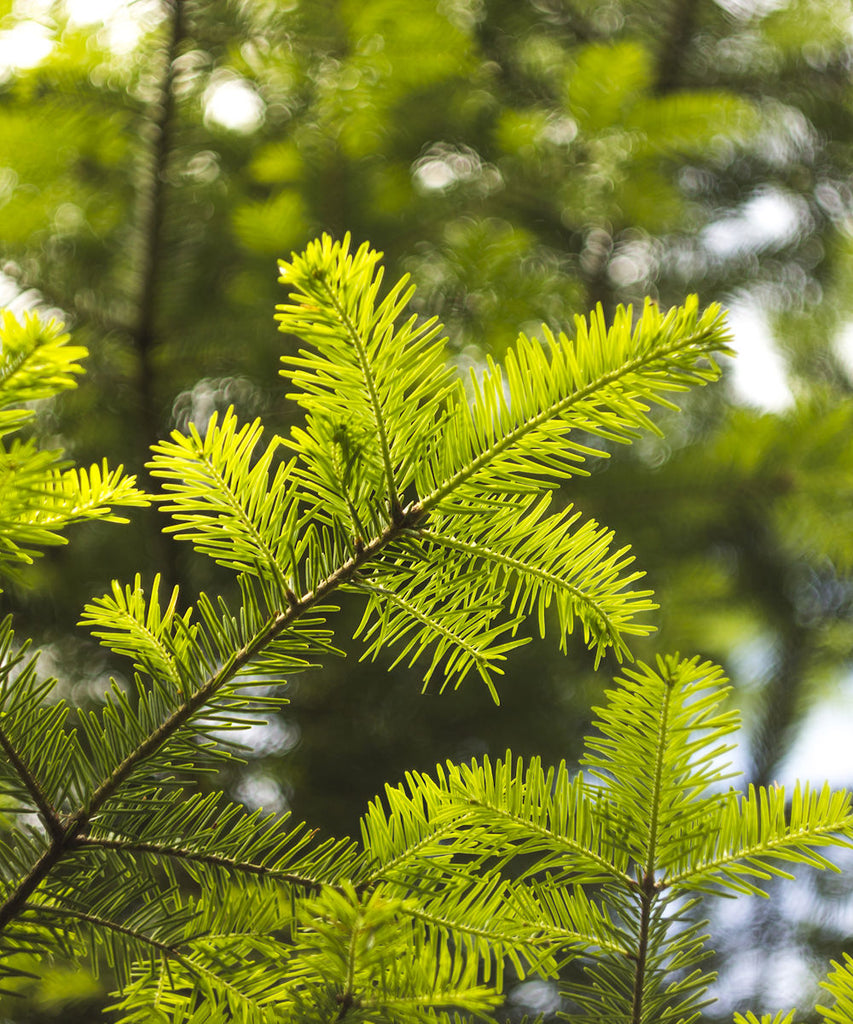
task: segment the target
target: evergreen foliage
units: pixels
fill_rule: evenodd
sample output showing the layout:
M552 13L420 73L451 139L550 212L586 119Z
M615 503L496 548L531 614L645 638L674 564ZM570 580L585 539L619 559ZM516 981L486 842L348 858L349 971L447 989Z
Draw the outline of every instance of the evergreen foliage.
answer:
M106 462L79 470L69 468L60 451L41 449L34 437L20 436L36 417L31 403L77 386L75 378L83 370L78 361L88 355L85 348L68 344L70 338L55 320L44 321L37 316L25 314L21 320L7 310L0 314L0 499L0 565L6 576L22 565L30 564L41 546L65 543L61 530L73 522L96 519L127 523L126 519L111 512L111 505L140 506L149 502L134 486L133 478L123 476L122 467L110 471Z
M80 22L95 7L58 0L0 0L0 166L2 301L53 307L89 349L88 384L50 408L48 430L85 465L108 455L141 473L151 443L233 404L243 424L261 414L268 429L286 435L298 413L271 384L270 368L281 352L268 318L277 290L270 260L324 230L370 238L384 251L392 278L408 269L420 283L413 309L441 315L460 361L504 355L519 326L569 322L572 311L641 301L648 293L667 308L691 290L710 300L756 302L765 310L797 408L767 416L748 406L732 417L727 386L698 392L666 426L666 437L624 447L582 487L585 511L631 541L663 604L661 649L701 650L726 667L744 706L750 779L765 784L785 771L786 754L850 659L853 462L849 368L843 343L850 314L850 231L849 2L790 0L774 5L708 0L571 0L374 0L271 4L260 0L167 0L122 4L102 22ZM366 799L407 766L512 747L558 760L579 751L586 706L597 687L590 660L573 650L565 664L554 646L533 643L512 664L530 684L507 691L511 714L483 713L475 687L460 691L448 716L439 701L420 701L407 669L390 691L371 665L333 664L295 693L283 721L288 758L256 750L248 767L230 768L226 782L236 792L260 774L296 812L338 832L351 830ZM137 571L188 592L228 587L227 574L162 535L158 515L134 512L129 530L79 530L75 544L52 552L1 598L23 632L50 646L68 689L97 691L122 665L72 630L81 605L114 574L129 582ZM256 118L223 124L221 102L237 93ZM32 67L23 44L40 30L54 48ZM637 651L650 660L654 649L638 639Z
M700 313L695 298L665 314L654 305L576 320L574 338L545 332L543 345L522 335L502 368L491 362L464 382L448 371L438 324L404 314L412 291L404 279L383 294L379 253L324 237L280 267L290 293L279 323L309 346L285 360L283 372L305 412L305 425L265 443L259 422L241 426L232 412L154 446L150 472L165 484L157 500L173 521L167 528L237 576L241 604L203 594L191 606L139 578L86 605L81 621L106 648L133 663L133 686L114 684L97 711L77 713L63 702L6 619L0 638L0 734L4 817L0 834L0 954L7 988L54 956L91 959L112 969L120 989L115 1011L121 1021L449 1022L461 1014L494 1020L508 971L552 976L579 957L586 975L567 989L577 1019L674 1022L697 1017L709 979L699 900L711 892L749 893L793 863L827 867L821 847L850 844L853 826L848 795L797 788L789 803L780 787L726 793L721 759L737 717L724 710L721 671L708 663L671 657L625 670L587 743L588 776L506 761L439 768L435 777L415 773L367 810L360 843L318 839L310 829L204 792L200 780L239 753L238 732L286 700L286 680L335 652L329 624L339 592L362 599L364 652L419 663L426 686L436 676L442 687L477 675L492 693L526 615L565 646L576 626L597 660L607 651L630 662L629 637L650 633L651 596L608 530L568 509L550 512L550 490L608 452L603 442L628 443L654 426L649 407L719 376L713 353L726 350L725 322L717 306ZM120 471L73 473L25 442L16 461L32 465L6 485L16 497L3 566L11 568L77 518L115 518L107 504L139 505L147 500ZM54 327L6 319L0 391L7 433L25 422L18 404L68 386L80 355ZM835 967L826 984L837 999L826 1020L849 1021L850 964Z
M568 1020L676 1022L697 1019L712 976L702 964L708 959L706 922L698 916L702 898L712 893L764 894L759 884L773 876L790 878L785 864L832 867L817 847L849 844L853 822L849 794L798 787L788 797L781 786L741 793L725 789L727 740L738 725L738 714L721 709L728 692L721 670L710 663L671 657L626 671L601 708L583 760L591 775L571 774L565 763L546 770L537 759L526 765L519 759L445 766L434 779L417 774L386 794L386 807L374 803L364 821L366 846L390 860L416 849L418 858L433 842L450 893L462 887L458 879L474 864L479 886L504 890L503 905L512 912L520 906L521 928L510 918L504 934L490 942L501 953L500 940L540 968L580 957L583 973L562 986ZM530 950L519 941L526 928L534 930Z

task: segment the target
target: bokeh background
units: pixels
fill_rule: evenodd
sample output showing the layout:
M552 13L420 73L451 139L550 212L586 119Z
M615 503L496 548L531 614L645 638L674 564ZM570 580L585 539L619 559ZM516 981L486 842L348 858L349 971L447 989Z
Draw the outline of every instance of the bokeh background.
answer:
M806 779L853 785L853 85L853 16L846 0L4 0L0 4L0 305L53 311L91 351L82 387L41 413L38 431L83 463L107 457L142 475L150 443L232 404L243 419L261 415L269 431L286 432L299 416L277 374L278 358L297 343L275 331L276 261L323 231L382 249L391 279L407 271L418 286L413 309L446 323L452 359L466 372L544 322L571 331L573 315L651 297L666 307L692 292L730 306L739 356L722 381L657 416L664 434L615 451L560 497L611 526L633 550L661 604L656 636L635 646L641 658L672 649L712 657L726 668L746 725L733 762L744 783ZM421 694L417 675L360 659L341 632L348 658L293 681L287 713L247 735L247 762L215 780L248 805L290 812L332 834L353 833L369 799L406 770L505 750L575 761L594 703L618 666L605 662L596 674L580 640L565 656L534 638L507 667L499 709L474 681L454 692ZM118 579L158 572L188 595L228 588L230 580L168 538L153 511L125 527L85 526L4 591L0 603L40 645L71 700L85 707L129 666L112 662L74 626L83 603ZM853 857L839 875L803 879L766 904L746 899L713 911L720 976L709 1018L730 1019L733 1007L770 1011L797 1004L808 1021L817 979L832 957L853 949ZM96 1021L110 981L57 965L16 999L0 998L0 1021ZM534 984L513 992L506 1015L556 1010L552 988Z

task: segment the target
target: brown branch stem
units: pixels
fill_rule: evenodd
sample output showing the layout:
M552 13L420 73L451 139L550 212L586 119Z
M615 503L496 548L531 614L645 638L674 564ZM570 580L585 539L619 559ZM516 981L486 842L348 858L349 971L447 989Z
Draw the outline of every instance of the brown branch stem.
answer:
M643 1017L643 1000L645 989L645 980L652 904L657 891L653 874L647 873L643 878L639 886L641 903L640 916L639 942L636 959L632 1005L631 1024L641 1024Z
M30 795L46 828L54 839L61 838L64 833L62 824L58 813L48 800L38 781L22 758L4 730L0 727L0 745L14 770L23 783Z
M314 589L289 601L287 610L277 613L252 641L236 652L220 670L201 684L191 697L167 718L119 764L94 792L88 803L68 818L45 852L17 887L0 906L0 931L23 910L28 898L47 877L59 861L78 846L93 817L142 763L152 756L176 733L226 684L231 680L295 621L355 577L358 572L406 529L414 526L423 513L421 506L414 503L403 511L400 521L389 524L383 532L359 549Z
M156 346L158 296L164 256L164 230L167 202L167 173L172 144L175 114L174 89L175 61L184 35L183 0L161 0L167 23L162 56L163 63L157 96L152 105L148 122L148 144L138 190L136 215L137 249L135 316L129 328L131 343L137 358L137 390L140 442L141 475L149 490L153 490L153 482L144 467L150 448L159 438L159 421L156 404L156 372L153 359ZM174 542L160 531L154 517L148 516L152 547L167 582L172 586L178 578Z
M172 847L161 844L140 842L131 840L107 839L88 836L78 839L75 845L75 849L106 849L135 854L152 854L159 857L203 864L231 871L236 871L289 883L310 890L318 890L322 884L315 879L290 872L275 869L265 865L214 854L199 852L178 847Z

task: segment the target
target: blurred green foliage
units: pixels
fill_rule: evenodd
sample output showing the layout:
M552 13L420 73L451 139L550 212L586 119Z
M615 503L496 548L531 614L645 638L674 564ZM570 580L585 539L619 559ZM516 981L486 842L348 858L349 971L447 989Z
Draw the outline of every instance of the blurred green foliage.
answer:
M290 0L134 0L99 22L80 21L85 4L16 0L0 6L0 279L8 300L58 311L89 351L86 384L40 417L38 430L87 462L107 456L140 471L150 442L229 405L283 430L300 415L270 384L283 346L271 316L282 297L274 262L324 229L384 249L391 277L407 269L418 284L415 311L441 316L461 366L501 353L517 331L569 325L573 312L651 297L668 306L688 292L761 307L784 361L792 402L780 412L733 404L724 387L689 399L664 435L613 456L584 486L583 507L632 543L662 606L656 645L695 649L722 663L740 691L751 741L743 760L756 782L775 778L812 702L836 693L850 671L853 456L849 340L853 270L853 100L847 0ZM406 672L348 661L295 686L292 712L258 737L246 768L223 782L244 799L282 807L339 833L351 828L369 796L408 767L429 769L437 759L513 749L552 760L576 754L590 697L600 685L576 649L564 657L534 642L516 658L498 712L474 689L423 698ZM31 589L9 588L2 601L76 674L75 700L98 694L116 668L72 631L81 606L111 580L158 569L191 591L211 584L209 571L162 537L157 516L143 512L121 532L78 527L77 543L42 560ZM34 23L54 44L34 67L16 67L18 33Z

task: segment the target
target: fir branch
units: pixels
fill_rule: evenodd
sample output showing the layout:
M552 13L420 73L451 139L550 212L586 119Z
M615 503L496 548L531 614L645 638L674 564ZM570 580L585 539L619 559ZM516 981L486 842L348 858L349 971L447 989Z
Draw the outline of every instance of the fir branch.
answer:
M320 285L352 344L356 353L361 374L366 388L380 447L388 489L388 499L393 521L397 521L403 516L391 456L391 450L385 426L385 421L370 360L365 347L364 339L334 289L329 285L323 268L317 267L314 271L314 278ZM348 248L348 235L343 248Z
M346 973L344 991L339 997L341 1005L341 1009L337 1020L343 1020L350 1007L360 1004L356 994L355 977L357 962L357 952L360 929L357 925L351 929L346 958Z
M653 375L648 390L638 389L640 396L666 404L660 395L654 394L654 372L660 373L665 369L667 358L690 353L709 355L709 348L725 349L717 308L707 310L704 319L708 324L688 334L675 330L671 340L661 345L653 344L668 325L671 330L675 325L674 314L665 320L648 305L645 313L658 321L658 326L651 338L644 339L645 349L607 372L594 375L581 386L568 388L562 396L533 410L508 429L492 432L495 438L468 461L421 498L419 504L420 511L427 512L437 507L464 484L469 482L546 425L562 419L576 409L579 416L578 427L618 440L623 440L628 429L626 417L651 429L651 423L634 402L626 405L621 416L613 412L607 417L598 408L617 401L619 386L627 387L632 376L645 371ZM568 377L576 378L583 368L569 348L567 339L561 347L552 344L552 363L561 363L560 370ZM600 451L574 444L560 456L567 463L580 457L577 453L601 455ZM677 374L672 366L671 381L657 380L658 390L677 389L685 385L675 383ZM523 472L547 475L545 455L540 464L525 466ZM694 367L683 372L694 380L716 375L714 369L704 374ZM499 394L501 412L493 411L493 415L499 418L507 413L506 404ZM694 296L688 308L688 316L696 315L696 304ZM568 434L573 427L563 421L559 435ZM603 312L599 306L597 326L603 326ZM634 332L635 339L641 337L642 323ZM494 396L486 392L483 402L494 401ZM495 372L488 384L494 388L497 376ZM459 415L466 416L467 404L459 409ZM630 310L621 310L622 321L630 314ZM591 398L595 404L584 408ZM523 381L519 386L523 388L530 386ZM561 476L568 475L564 466ZM619 325L625 331L626 323Z
M264 628L255 635L251 641L235 652L222 668L202 683L187 701L168 718L135 751L131 752L94 793L87 806L78 815L82 827L117 790L134 769L154 753L194 715L228 682L234 678L260 654L295 621L315 606L320 604L340 587L348 583L358 574L359 570L394 539L402 527L391 523L385 531L353 555L313 589L291 601L286 611L276 613Z
M100 916L91 914L80 909L42 903L25 903L22 909L31 911L38 915L76 920L100 929L130 938L170 959L175 960L192 971L195 967L194 963L173 946L161 942L141 931Z
M476 668L494 695L489 672L521 640L501 638L536 606L541 622L555 594L563 639L578 616L590 645L628 653L623 634L647 631L630 617L650 606L647 592L625 592L640 574L622 574L631 561L623 549L610 553L611 532L592 522L571 533L577 513L543 517L548 500L528 497L577 472L578 463L601 452L568 437L573 430L624 443L652 425L648 403L717 375L710 351L726 341L716 307L699 318L696 298L664 317L649 304L632 332L631 311L621 309L609 331L600 309L573 342L547 334L551 353L524 337L507 360L507 385L492 362L470 403L461 382L451 387L434 322L394 324L410 295L404 278L377 307L379 254L322 240L281 270L299 292L279 318L314 341L320 354L284 358L308 415L306 430L290 435L298 458L270 473L279 437L254 461L259 422L238 431L232 412L206 433L156 446L152 468L166 480L175 527L201 551L238 572L244 607L236 618L222 600L199 599L200 620L145 598L140 584L88 606L85 619L103 642L152 677L148 690L138 676L139 708L133 709L119 686L83 728L91 753L77 765L73 786L88 796L61 819L24 764L16 770L38 808L47 807L47 840L40 836L0 909L0 930L14 918L43 908L31 898L44 882L45 912L106 932L106 948L130 967L134 941L160 953L130 986L129 1007L170 969L199 981L174 996L174 1006L218 1008L253 1019L262 1007L316 999L338 998L326 1021L374 1006L384 1013L492 1006L499 997L480 983L505 968L552 970L556 954L591 949L620 975L614 988L633 989L633 1022L696 1005L695 976L662 990L667 973L698 961L703 943L691 923L672 937L658 873L676 859L680 812L714 775L715 768L688 770L698 742L686 740L691 723L717 738L730 724L704 700L667 704L676 681L698 686L706 667L695 663L663 680L644 667L629 676L640 690L666 686L664 706L618 703L589 760L611 784L607 787L519 766L452 768L440 785L409 783L410 793L389 793L390 815L379 809L364 822L365 859L330 841L308 856L295 855L307 839L301 825L289 835L232 811L218 821L208 797L180 810L182 774L214 763L222 750L217 734L279 698L238 692L266 674L303 667L324 627L325 601L341 588L367 594L367 610L358 631L370 638L369 654L396 643L400 659L433 648L426 679L444 662L447 678ZM288 888L240 885L175 906L177 866L202 887L221 876L284 883ZM162 869L173 888L115 897L113 867L131 877L130 860L143 887ZM282 920L294 925L277 988L253 970L256 957L280 954ZM352 408L352 446L335 448ZM528 858L511 882L502 874L515 856ZM629 820L636 794L646 815L640 826ZM172 0L173 30L180 27L180 0ZM789 845L792 859L806 859L802 843ZM61 860L77 863L50 877ZM401 493L421 495L403 508ZM259 918L260 899L274 897ZM509 621L494 621L509 604Z
M645 992L650 923L653 904L656 896L654 873L647 870L643 877L640 887L640 919L638 933L638 946L636 952L632 957L635 961L634 980L632 997L631 1024L641 1024L644 1019L643 997Z
M6 417L14 417L25 422L35 415L33 408L9 410L9 406L51 397L61 391L77 387L76 377L83 372L80 362L88 353L84 347L68 345L70 337L56 318L46 321L34 313L24 312L20 320L11 310L0 310L0 401L3 405L0 426Z
M612 646L618 659L632 656L619 630L643 633L650 632L652 628L626 622L633 613L652 609L657 606L650 600L651 591L627 592L623 589L643 576L637 572L612 582L617 570L630 560L617 564L621 551L605 562L597 560L593 563L595 574L591 579L589 574L582 577L584 585L576 584L564 574L560 574L529 558L522 558L499 549L492 544L465 540L426 525L420 531L420 536L440 546L502 568L520 579L536 580L547 592L552 590L567 597L591 615L599 629L592 636L585 620L585 639L597 648L596 666L607 644ZM544 600L540 605L540 631L544 636ZM564 650L567 630L565 626L559 640ZM577 572L580 559L576 553L572 570ZM522 590L520 581L515 594ZM601 582L608 584L605 590Z
M19 755L15 746L0 723L0 744L14 770L29 793L48 832L54 841L62 841L64 837L64 830L60 815L47 798L40 784L27 765Z
M651 775L650 798L648 808L642 808L648 812L648 839L644 869L636 889L640 907L640 914L632 999L632 1024L642 1024L644 1017L643 998L645 994L650 925L653 906L659 894L659 885L656 877L658 833L665 756L669 729L669 713L672 690L675 681L668 672L665 678L664 697L659 712L655 760Z
M850 792L842 791L832 792L827 784L818 792L798 785L793 794L790 817L786 815L784 787L756 788L751 785L747 794L731 793L714 821L704 844L693 846L686 866L668 874L663 881L666 886L677 889L694 888L707 884L767 897L762 889L749 882L747 878L793 877L772 861L804 863L818 869L839 870L812 847L819 846L853 847L853 817Z
M469 803L488 812L488 818L502 829L512 828L511 837L519 836L542 840L549 851L558 851L567 864L591 863L601 870L602 875L608 876L631 890L636 886L636 879L629 874L617 868L607 857L580 841L571 838L517 813L513 813L506 808L481 799L471 798Z
M297 508L291 476L293 463L279 465L271 483L268 474L281 440L275 437L255 462L252 457L264 431L259 420L239 428L233 409L229 408L220 421L218 412L213 413L203 439L194 424L189 424L189 436L173 433L172 440L152 445L153 458L147 465L152 474L165 480L161 509L174 519L164 530L180 540L190 539L198 551L237 571L251 571L259 564L266 568L283 593L289 589L277 550L282 538L292 534L292 520ZM206 507L204 517L197 512L201 503Z
M379 859L368 874L362 884L362 888L368 888L384 881L410 883L410 877L403 872L396 874L396 869L417 866L423 855L433 858L435 849L441 847L443 841L453 839L469 817L464 810L455 807L453 819L437 825L430 819L428 829L413 842L408 843L395 856L388 856L387 852L382 852ZM374 850L375 840L370 830L370 817L363 819L363 840L368 851Z
M607 626L608 635L614 636L616 632L609 614L602 603L565 579L534 564L511 556L486 545L460 540L453 536L435 531L427 526L420 531L420 536L448 549L457 551L472 558L478 558L495 563L520 574L530 575L558 589L564 590L581 603L591 608Z
M0 906L0 933L23 912L29 899L67 853L73 842L73 838L70 834L70 825L63 828L61 837L53 838L50 845L35 862L28 872L12 890Z
M315 878L275 868L265 864L242 860L217 854L200 852L189 849L133 840L117 840L88 836L77 838L75 849L109 849L128 854L150 854L160 858L195 864L288 883L311 892L327 885L333 889L337 888L334 884Z
M229 681L266 649L293 622L353 578L363 566L390 543L409 522L408 510L404 510L402 522L389 524L385 531L354 554L315 588L291 602L287 610L276 614L246 645L234 653L222 668L202 683L195 692L154 730L116 766L113 772L95 789L87 803L68 818L60 837L54 838L49 847L0 906L0 932L18 915L26 901L73 846L79 836L86 834L90 822L100 809L121 787L138 766L153 755L173 736Z
M437 648L425 677L425 685L429 681L446 649L451 649L446 670L448 675L452 672L458 674L460 683L472 664L486 685L495 703L499 703L497 692L491 679L490 672L500 671L493 663L505 649L518 645L519 641L488 648L487 644L492 635L469 629L467 633L446 625L438 615L432 615L402 594L378 583L358 581L358 589L372 595L382 603L396 606L404 615L393 635L397 639L412 631L418 623L424 627L433 643L438 636ZM375 631L380 633L374 643L374 650L387 641L381 630L382 621L378 620L364 631L366 638ZM410 637L396 660L401 661L419 641L416 634ZM414 662L426 645L426 640L422 640L410 663ZM506 623L502 629L512 628L514 623Z
M665 684L663 700L659 709L659 714L654 765L651 775L650 797L648 803L648 826L647 831L648 839L644 869L640 888L644 898L653 894L656 886L658 831L661 808L661 797L663 786L664 762L668 741L670 704L674 680L668 672L664 680Z

